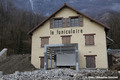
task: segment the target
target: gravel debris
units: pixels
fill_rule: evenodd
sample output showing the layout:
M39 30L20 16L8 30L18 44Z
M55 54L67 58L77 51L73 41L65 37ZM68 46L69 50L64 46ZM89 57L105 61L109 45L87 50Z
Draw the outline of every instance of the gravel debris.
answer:
M59 69L43 70L28 71L22 72L16 71L16 72L12 74L2 75L1 73L0 78L0 80L88 80L84 78L87 78L85 77L92 76L117 76L117 71L103 70L98 69L96 70L92 70L82 69L77 72L78 71L67 68L61 68Z

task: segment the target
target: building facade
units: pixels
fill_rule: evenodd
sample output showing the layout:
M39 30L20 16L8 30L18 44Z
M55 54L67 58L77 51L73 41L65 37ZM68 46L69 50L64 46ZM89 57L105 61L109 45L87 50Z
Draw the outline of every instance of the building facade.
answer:
M88 16L75 9L70 6L66 4L65 4L47 18L37 26L32 29L32 30L27 33L31 35L32 35L32 42L31 59L31 63L37 68L42 68L47 69L47 68L66 67L86 68L108 68L107 55L106 34L109 29L109 27Z

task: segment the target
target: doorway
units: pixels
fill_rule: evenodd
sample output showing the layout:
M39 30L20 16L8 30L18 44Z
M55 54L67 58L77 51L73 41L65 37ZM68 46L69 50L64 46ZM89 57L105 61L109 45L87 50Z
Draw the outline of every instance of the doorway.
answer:
M95 60L95 56L93 55L87 55L86 58L86 68L96 68Z

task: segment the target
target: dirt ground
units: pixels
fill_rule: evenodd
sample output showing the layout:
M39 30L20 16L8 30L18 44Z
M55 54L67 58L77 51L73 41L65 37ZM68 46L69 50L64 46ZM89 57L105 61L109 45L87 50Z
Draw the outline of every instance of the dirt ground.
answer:
M35 68L30 62L30 60L31 62L30 57L31 59L30 54L25 54L21 55L12 55L7 57L7 59L2 62L0 62L0 71L3 71L3 74L10 74L15 72L16 71L21 71L19 72L24 71L30 71L35 70Z

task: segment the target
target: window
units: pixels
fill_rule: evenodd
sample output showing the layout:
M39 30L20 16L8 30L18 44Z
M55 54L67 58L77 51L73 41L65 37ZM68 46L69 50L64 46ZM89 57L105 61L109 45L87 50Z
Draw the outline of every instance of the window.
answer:
M85 45L94 45L94 35L96 34L84 34L85 36Z
M82 28L83 24L83 16L82 15L78 16L70 16L70 23L68 18L67 23L69 26L69 23L71 27L81 26Z
M50 28L60 28L73 27L77 27L75 26L79 27L77 26L83 26L83 16L79 15L81 16L71 16L67 18L60 17L56 18L54 18L50 19Z
M65 18L53 18L51 19L50 20L50 28L60 28L64 26L65 22Z
M41 39L41 47L44 47L45 44L49 44L49 37L40 37Z
M62 38L62 44L70 44L71 40L71 35L67 35L65 36L61 36Z
M58 28L62 27L62 19L55 19L54 22L54 28Z
M79 21L78 17L74 17L76 18L71 18L71 27L74 27L79 26Z

